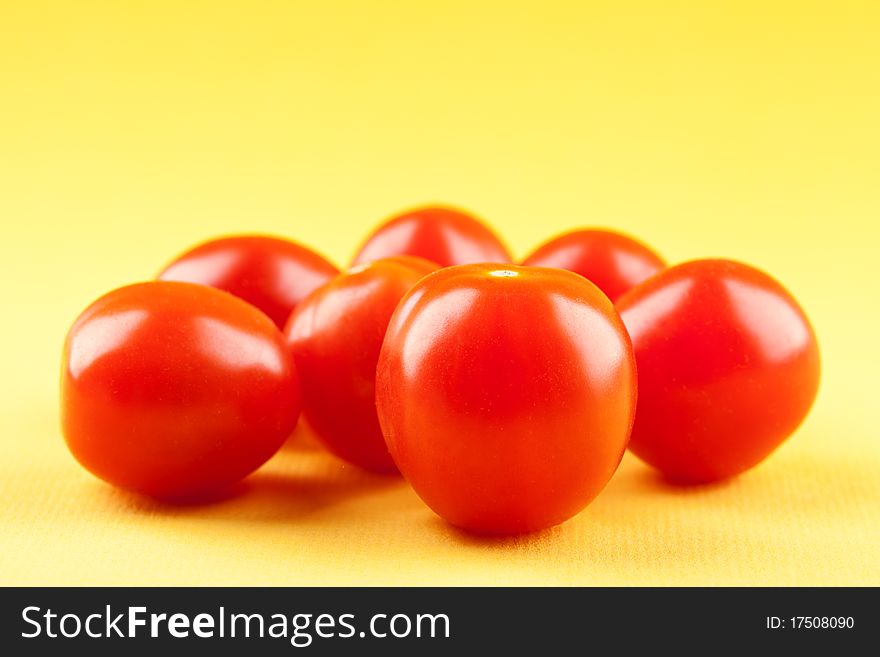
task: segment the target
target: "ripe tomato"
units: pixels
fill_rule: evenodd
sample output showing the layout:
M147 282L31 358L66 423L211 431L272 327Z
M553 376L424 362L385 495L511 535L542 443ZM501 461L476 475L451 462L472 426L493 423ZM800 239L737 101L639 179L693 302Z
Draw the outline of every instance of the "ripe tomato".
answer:
M623 293L660 271L666 266L663 260L648 247L632 238L615 232L603 230L580 230L561 235L542 245L524 260L523 264L529 266L554 267L569 270L584 276L600 288L612 301L616 301Z
M62 382L62 425L67 444L78 461L96 476L119 487L161 498L188 497L218 490L248 475L275 453L295 427L299 412L299 385L281 333L261 311L231 295L205 286L173 282L148 282L114 290L89 306L72 326L65 342Z
M436 264L411 256L397 256L357 266L318 289L303 301L291 317L285 331L303 388L303 414L319 439L336 455L363 468L379 472L396 472L397 468L389 453L376 415L375 390L376 369L379 353L389 320L400 299L419 279L438 268Z
M815 336L806 316L791 295L773 278L747 265L723 260L700 260L669 268L624 295L616 305L631 335L638 366L639 400L630 448L636 455L674 480L685 482L712 482L742 473L766 458L804 419L816 395L819 381L819 354Z
M412 255L427 259L444 267L454 265L482 262L511 262L510 254L500 240L488 227L472 216L461 211L444 207L425 207L406 212L392 218L378 228L368 239L353 260L353 265L395 255Z
M536 530L560 523L577 513L599 493L616 470L627 443L636 401L635 363L626 329L607 297L588 280L565 270L483 264L445 268L425 277L404 297L391 319L379 359L377 374L377 409L385 437L396 464L425 502L438 514L454 525L479 533L508 534Z
M267 314L282 329L290 314L299 302L312 291L338 274L337 268L321 256L307 248L291 241L267 236L246 235L216 239L202 244L184 253L167 266L157 277L161 280L191 282L218 288L242 298Z

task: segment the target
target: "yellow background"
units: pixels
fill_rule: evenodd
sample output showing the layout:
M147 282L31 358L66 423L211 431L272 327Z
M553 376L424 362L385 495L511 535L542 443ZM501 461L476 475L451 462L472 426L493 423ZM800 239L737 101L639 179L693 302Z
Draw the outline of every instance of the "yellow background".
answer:
M0 583L38 584L880 584L880 447L877 416L880 176L880 6L874 2L473 2L48 2L0 1L0 297L3 303L0 390ZM553 233L581 225L607 225L637 234L673 261L722 255L754 263L775 275L795 293L814 321L824 355L821 397L804 427L764 465L727 485L695 489L668 488L630 456L603 494L575 520L535 536L482 541L458 532L438 521L402 482L364 475L333 460L301 436L230 498L202 507L169 507L115 491L84 472L67 453L57 427L57 382L62 339L78 312L105 290L150 277L168 258L197 240L232 231L275 232L309 243L343 264L376 221L401 207L436 200L460 204L490 219L519 256Z

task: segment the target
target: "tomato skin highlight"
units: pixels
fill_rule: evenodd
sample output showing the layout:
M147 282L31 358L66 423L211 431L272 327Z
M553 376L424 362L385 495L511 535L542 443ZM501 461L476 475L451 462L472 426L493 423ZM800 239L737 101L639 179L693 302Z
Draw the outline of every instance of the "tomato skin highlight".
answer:
M631 335L639 371L639 401L630 446L631 451L673 481L684 483L708 483L736 476L759 464L803 422L816 396L821 372L817 340L806 315L788 291L768 275L750 266L727 260L698 260L667 269L623 296L616 305Z
M385 443L376 413L375 392L376 367L382 342L390 319L401 298L422 277L438 268L436 264L414 256L397 256L357 266L342 274L315 291L301 303L290 319L285 334L302 383L304 417L322 443L337 456L360 467L379 473L396 473L397 469Z
M292 311L304 297L339 273L337 268L322 256L306 247L286 239L257 235L243 235L214 239L201 244L180 255L160 272L157 278L161 280L195 283L224 290L252 304L268 315L279 329L283 328Z
M271 457L294 429L300 411L299 384L282 335L265 314L234 296L212 288L188 283L154 281L127 286L110 292L90 305L73 324L65 341L61 389L62 428L69 450L86 469L114 486L159 498L171 499L195 497L219 491L245 477Z
M626 292L666 267L664 260L647 246L631 237L610 230L589 229L565 233L541 245L523 261L522 265L561 268L580 274L595 284L614 302Z
M579 512L600 492L615 471L626 447L636 402L635 362L626 329L607 297L589 281L568 271L507 265L478 264L445 268L425 277L402 299L389 324L377 368L377 409L386 440L400 471L431 509L452 524L472 532L488 534L513 534L539 530L562 522Z
M510 253L497 236L483 223L473 216L458 209L439 206L427 206L406 211L391 218L382 224L371 234L353 259L353 265L397 255L411 255L427 259L443 267L482 262L511 262Z

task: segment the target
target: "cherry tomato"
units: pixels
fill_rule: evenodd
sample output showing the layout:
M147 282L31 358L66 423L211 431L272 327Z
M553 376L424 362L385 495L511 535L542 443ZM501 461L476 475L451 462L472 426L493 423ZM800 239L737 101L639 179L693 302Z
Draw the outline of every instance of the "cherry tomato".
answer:
M410 256L397 256L357 266L318 289L303 301L291 317L285 331L303 387L303 414L317 436L331 452L351 463L376 472L398 472L383 437L376 413L375 396L376 369L379 353L389 320L400 299L422 277L438 268L427 260Z
M483 262L511 262L510 254L498 238L488 227L472 216L461 211L444 207L425 207L406 212L392 218L378 228L368 239L353 260L354 265L394 255L413 255L435 262L444 267L454 265Z
M817 342L807 317L787 290L769 276L747 265L725 260L700 260L669 268L624 295L616 305L632 337L639 373L639 401L630 447L632 452L673 480L694 483L715 481L741 474L767 457L803 421L817 393L820 367Z
M666 265L660 257L645 245L623 234L604 230L579 230L558 236L538 248L522 262L528 266L554 267L569 270L584 276L596 285L613 301L633 287L662 270Z
M213 492L245 477L273 455L295 427L299 412L299 385L282 334L261 311L229 294L206 286L173 282L149 282L116 289L93 303L74 323L65 342L62 382L62 426L68 446L78 461L96 476L119 487L161 498L182 498Z
M267 314L282 329L290 314L299 302L312 291L338 274L337 268L321 256L307 248L291 241L267 236L247 235L216 239L202 244L184 253L167 266L157 277L161 280L191 282L218 288L242 298Z
M377 406L381 425L394 461L415 490L434 511L454 525L477 533L510 534L537 530L563 522L581 510L601 491L617 468L627 443L636 401L635 363L626 329L607 297L584 277L559 269L480 264L444 268L422 279L402 300L390 321L377 369Z

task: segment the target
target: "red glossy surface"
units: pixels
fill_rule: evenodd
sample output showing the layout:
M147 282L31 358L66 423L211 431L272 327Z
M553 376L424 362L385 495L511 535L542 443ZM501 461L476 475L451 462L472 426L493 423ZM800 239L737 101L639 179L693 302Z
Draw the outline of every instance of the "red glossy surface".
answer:
M157 276L161 280L189 282L217 288L233 294L257 307L269 316L279 328L283 328L290 314L297 304L312 291L338 274L338 269L323 257L308 248L287 240L265 236L247 235L215 239L199 245L176 258Z
M401 302L391 320L381 352L377 373L377 408L386 439L398 467L427 505L452 524L480 533L509 534L536 530L558 524L580 511L600 492L617 468L628 439L636 398L635 366L627 331L607 297L588 280L564 270L483 264L442 269L422 279Z
M170 498L187 497L215 491L243 478L274 454L294 428L299 412L299 388L294 368L281 333L263 313L232 295L204 286L172 282L151 282L120 288L99 299L82 313L70 330L65 344L62 377L62 425L67 444L78 461L93 474L116 486L157 497Z
M374 231L354 258L353 265L396 255L412 255L427 259L444 267L454 265L483 262L511 262L511 257L506 248L496 235L484 224L472 216L456 209L441 207L426 207L408 211L390 219Z
M436 264L412 256L397 256L354 267L320 288L304 300L292 316L285 331L302 383L303 393L303 414L319 439L336 455L363 468L379 472L397 472L384 440L376 413L375 394L376 365L388 322L399 301L419 279L438 268Z
M742 473L766 458L803 421L817 393L820 365L816 338L806 316L791 295L773 278L747 265L723 260L699 260L670 268L623 296L616 305L632 337L639 373L639 402L629 449L672 479L684 482L712 482Z
M664 261L651 249L631 237L615 232L603 230L580 230L561 235L540 246L523 261L523 265L562 268L582 275L595 284L613 301L632 288L660 271L666 266Z

